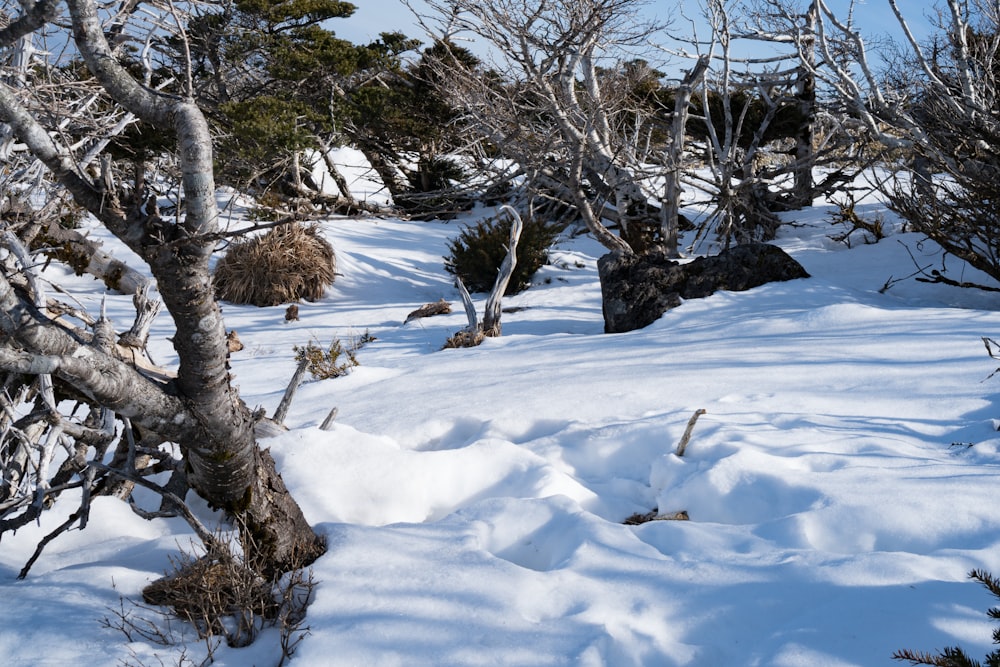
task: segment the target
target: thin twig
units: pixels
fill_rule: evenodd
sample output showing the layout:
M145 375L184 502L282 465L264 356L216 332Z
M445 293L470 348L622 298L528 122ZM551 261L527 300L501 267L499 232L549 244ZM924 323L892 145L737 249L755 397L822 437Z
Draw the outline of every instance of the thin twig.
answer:
M70 528L76 523L80 516L83 509L81 506L81 509L71 514L67 520L39 541L34 552L27 562L18 574L17 579L21 580L25 579L30 570L33 565L41 555L44 549L51 541Z
M162 487L136 474L113 468L102 463L91 463L101 469L122 477L143 487L153 491L172 504L177 511L194 531L210 551L223 553L225 547L193 513L182 498Z

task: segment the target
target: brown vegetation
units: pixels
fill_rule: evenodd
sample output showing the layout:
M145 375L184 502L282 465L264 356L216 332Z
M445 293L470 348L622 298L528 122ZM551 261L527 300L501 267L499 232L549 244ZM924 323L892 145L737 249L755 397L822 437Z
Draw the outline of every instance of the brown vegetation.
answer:
M320 234L317 226L293 223L273 228L265 234L233 243L216 267L214 276L216 293L220 299L234 303L255 305L262 307L279 305L300 300L315 301L323 296L327 287L335 281L336 261L333 248Z

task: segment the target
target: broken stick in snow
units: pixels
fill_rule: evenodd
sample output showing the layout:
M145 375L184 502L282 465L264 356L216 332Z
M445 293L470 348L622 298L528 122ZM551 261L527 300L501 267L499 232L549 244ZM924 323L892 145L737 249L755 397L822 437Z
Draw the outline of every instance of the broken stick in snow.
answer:
M516 210L507 204L500 208L505 211L512 217L512 221L507 254L498 273L498 277L488 298L485 308L483 326L484 335L497 338L501 333L500 319L501 315L501 301L517 264L516 250L523 227L522 219Z
M337 407L333 407L328 414L320 426L320 429L326 431L333 429L334 422L337 416L339 411Z
M676 456L683 457L694 427L699 417L707 412L705 409L697 409L689 420L684 433L676 449Z
M309 362L309 358L303 357L300 361L271 420L282 426L293 399L294 395L301 384L304 378Z

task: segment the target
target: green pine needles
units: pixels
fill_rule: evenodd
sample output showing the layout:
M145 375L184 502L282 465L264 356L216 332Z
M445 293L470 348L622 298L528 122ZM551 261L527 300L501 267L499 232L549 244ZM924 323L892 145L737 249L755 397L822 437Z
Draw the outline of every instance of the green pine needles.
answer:
M445 257L445 268L448 272L461 278L469 292L487 292L491 290L496 279L498 270L506 257L512 222L508 215L499 219L489 218L467 227L455 238L448 242L450 254ZM547 250L554 242L560 230L556 224L526 216L516 253L517 263L505 293L507 295L515 294L527 288L533 276L548 260Z
M938 654L921 653L908 649L898 651L893 654L894 659L902 661L908 661L913 665L929 665L937 667L1000 667L1000 650L994 650L987 654L983 663L971 658L960 647L948 647ZM1000 581L989 573L981 570L974 570L970 572L969 577L985 586L994 597L1000 600ZM987 610L987 614L991 619L1000 620L1000 608L993 607ZM1000 644L1000 627L993 630L993 644Z

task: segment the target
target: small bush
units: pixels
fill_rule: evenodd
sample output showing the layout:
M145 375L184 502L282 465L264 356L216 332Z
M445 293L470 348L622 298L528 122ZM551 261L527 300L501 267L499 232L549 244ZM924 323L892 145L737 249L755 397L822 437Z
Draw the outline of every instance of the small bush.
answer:
M304 346L294 346L295 360L299 363L306 362L306 368L314 379L319 380L340 377L348 374L351 369L359 365L355 353L364 345L377 339L366 331L363 335L347 347L338 339L334 339L330 346L325 349L315 341L311 342Z
M830 214L833 224L845 226L846 231L828 237L835 241L846 244L848 248L852 247L854 233L858 231L864 244L869 245L877 243L886 237L885 222L881 216L877 216L871 221L864 219L857 213L853 197L839 204L839 210Z
M312 601L317 583L310 568L295 566L287 573L277 573L268 577L261 575L262 565L255 556L262 549L253 543L240 548L221 530L216 532L214 543L206 548L193 547L171 561L171 566L165 577L152 582L143 589L141 601L121 597L117 608L109 608L110 614L101 621L105 627L122 632L130 643L139 642L175 649L177 665L211 664L222 641L235 648L248 646L256 640L266 628L275 628L281 653L280 666L290 659L310 629L305 623L307 608ZM188 655L191 638L190 629L203 642L207 655L200 663ZM160 665L165 664L161 655L154 653Z
M500 219L490 218L465 228L458 237L449 241L449 255L445 257L445 269L453 275L459 276L470 292L486 292L492 289L499 269L507 254L512 222L506 215ZM533 275L548 261L547 250L554 242L559 232L558 225L535 218L526 218L516 252L517 263L505 294L515 294L527 288Z
M300 300L315 301L323 296L327 287L334 282L336 267L335 255L332 246L319 235L318 227L294 223L273 228L265 234L233 243L215 269L215 291L220 299L234 303L255 305L260 307L280 305Z
M412 191L424 193L449 190L454 187L454 183L465 181L468 177L463 168L456 161L443 157L433 157L419 161L416 170L406 174Z

